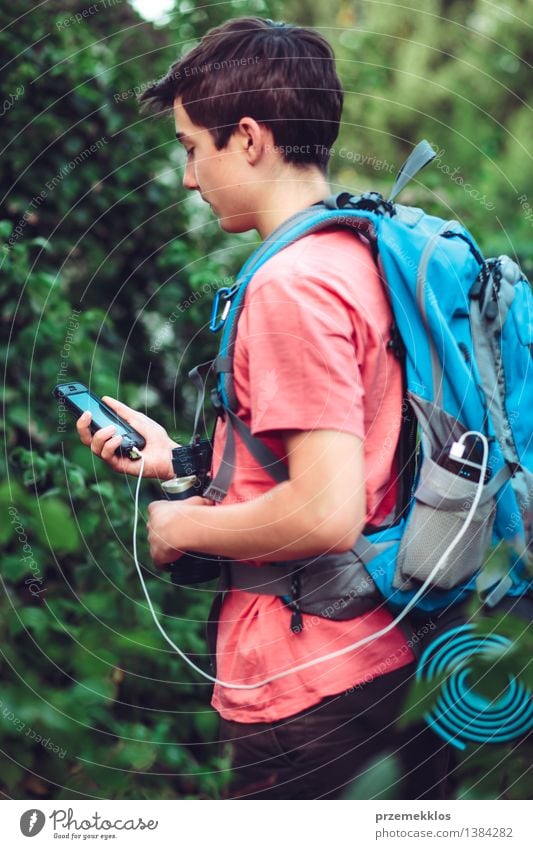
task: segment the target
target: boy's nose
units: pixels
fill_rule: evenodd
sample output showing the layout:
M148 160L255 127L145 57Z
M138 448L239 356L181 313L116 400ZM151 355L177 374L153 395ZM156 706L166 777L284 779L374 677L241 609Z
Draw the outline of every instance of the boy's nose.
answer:
M182 183L184 188L191 190L199 189L199 185L196 179L195 172L192 164L188 164L185 169Z

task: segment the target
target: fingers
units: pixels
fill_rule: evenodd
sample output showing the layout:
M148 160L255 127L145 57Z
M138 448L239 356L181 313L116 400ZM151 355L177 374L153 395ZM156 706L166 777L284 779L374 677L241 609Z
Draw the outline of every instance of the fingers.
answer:
M142 416L141 414L119 401L109 396L103 396L102 401L106 404L120 416L130 423L132 418Z
M192 496L186 499L188 505L197 506L214 506L215 502L202 496Z
M101 452L99 456L105 461L109 463L113 458L117 449L122 443L122 437L119 433L119 435L108 438L105 442L102 448Z
M91 443L92 437L89 426L92 418L91 412L87 411L80 416L76 422L76 426L81 442L88 447Z
M116 426L110 425L97 431L92 437L90 444L91 449L94 454L107 461L111 459L116 449L122 442L122 436L116 435Z
M76 426L80 440L85 445L90 448L93 454L104 460L116 472L138 476L140 472L139 464L126 457L115 454L122 442L123 437L115 432L117 428L113 425L100 429L93 435L90 429L90 425L92 417L90 411L86 411L77 419ZM118 402L116 403L118 413Z
M81 442L90 448L95 455L100 457L107 462L111 461L115 454L116 449L122 444L122 436L119 434L115 435L117 428L113 425L100 429L93 436L90 431L91 413L86 410L77 420L76 425Z

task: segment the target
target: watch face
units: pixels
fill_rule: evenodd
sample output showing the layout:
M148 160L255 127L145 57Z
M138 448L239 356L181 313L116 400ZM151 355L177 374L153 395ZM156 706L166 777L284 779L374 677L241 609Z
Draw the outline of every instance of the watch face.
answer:
M182 477L192 475L196 475L202 478L209 473L211 464L212 448L210 441L206 439L201 440L197 439L194 443L172 449L172 463L176 477Z
M191 488L198 489L197 485L199 482L198 478L194 475L190 476L184 477L177 477L166 481L162 481L161 485L166 494L170 496L185 492Z
M196 467L195 460L191 446L180 446L182 447L172 449L172 463L175 475L179 478L190 476L196 474Z

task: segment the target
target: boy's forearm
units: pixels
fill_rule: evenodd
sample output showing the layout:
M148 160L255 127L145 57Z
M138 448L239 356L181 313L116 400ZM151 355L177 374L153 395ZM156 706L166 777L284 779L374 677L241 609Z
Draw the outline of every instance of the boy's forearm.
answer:
M349 549L351 542L350 537L336 539L336 530L332 523L331 512L326 520L308 497L303 500L289 480L280 484L253 500L236 504L215 506L185 506L179 521L180 527L176 536L181 550L214 554L237 559L260 559L264 561L271 561L315 555L324 551Z

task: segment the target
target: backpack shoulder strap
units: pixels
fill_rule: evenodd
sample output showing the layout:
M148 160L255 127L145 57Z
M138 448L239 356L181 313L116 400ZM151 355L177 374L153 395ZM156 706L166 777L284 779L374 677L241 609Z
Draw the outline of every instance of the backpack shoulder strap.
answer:
M227 436L220 468L204 496L217 501L223 500L232 482L235 465L235 432L237 432L249 452L277 483L287 479L287 466L258 438L251 433L250 429L236 414L238 406L233 379L233 360L238 321L244 305L246 289L256 271L281 249L305 236L336 224L340 227L348 227L363 234L375 242L380 218L376 202L365 197L361 209L351 206L348 210L345 205L348 201L357 203L358 199L344 192L303 210L290 218L274 231L244 265L233 288L230 305L222 323L212 316L211 325L218 328L222 325L222 335L219 353L215 361L217 406L221 415L226 416L227 424Z
M266 262L283 248L303 237L331 226L347 227L362 233L375 242L380 217L377 211L366 208L340 208L332 206L338 199L351 198L347 193L341 193L305 209L290 218L274 231L244 265L238 276L230 306L226 311L217 363L217 386L222 406L236 411L237 403L233 383L233 355L238 321L244 304L246 289L256 271ZM352 198L352 203L357 202L359 198Z
M223 293L225 304L223 319L218 321L216 315L220 298L215 298L214 309L211 321L211 330L216 331L222 329L222 333L218 359L217 388L222 406L236 411L237 406L232 377L233 351L239 317L243 306L246 289L255 272L281 249L307 235L333 225L350 228L363 233L375 246L382 216L393 217L396 213L392 200L419 171L435 157L436 153L426 139L417 144L399 171L388 202L377 192L370 192L357 196L345 191L331 195L324 200L294 214L273 231L250 257L239 272L235 285Z

